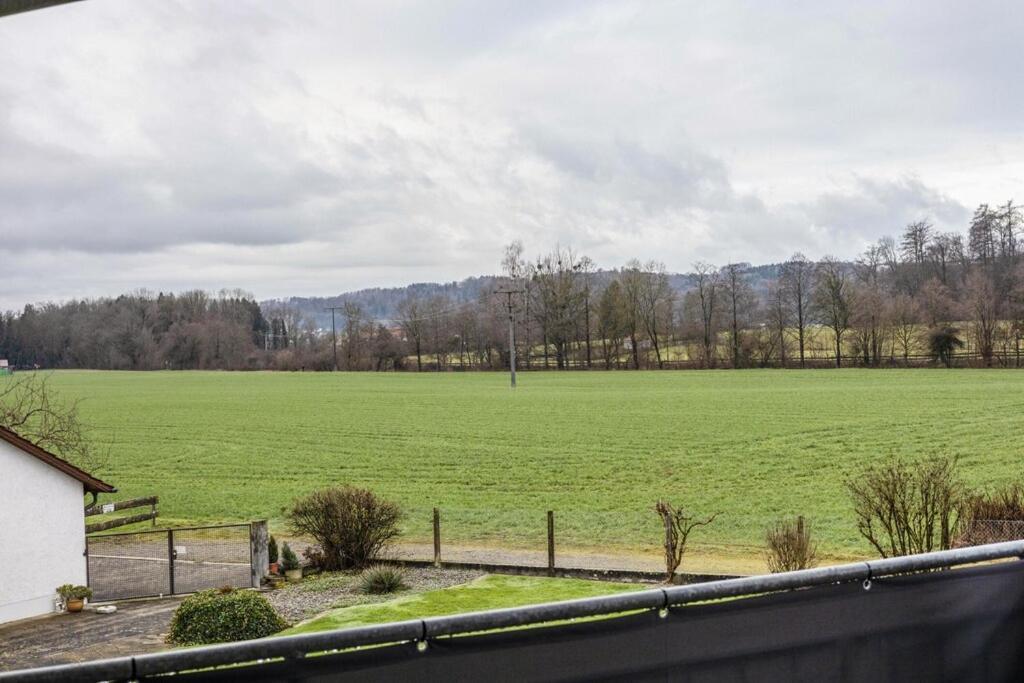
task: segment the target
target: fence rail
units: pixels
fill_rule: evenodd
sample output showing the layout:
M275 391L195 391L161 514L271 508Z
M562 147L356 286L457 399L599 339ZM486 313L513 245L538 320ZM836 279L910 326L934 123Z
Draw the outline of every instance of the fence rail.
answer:
M157 496L150 496L141 498L131 499L90 506L85 509L85 516L90 517L138 507L150 506L150 512L141 513L86 525L85 530L87 534L94 533L131 524L149 520L155 526L158 513L157 507L159 500Z

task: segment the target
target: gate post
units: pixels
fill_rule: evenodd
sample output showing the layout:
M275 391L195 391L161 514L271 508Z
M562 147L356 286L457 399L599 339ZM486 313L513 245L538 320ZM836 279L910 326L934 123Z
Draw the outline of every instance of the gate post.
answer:
M269 554L268 545L269 539L268 524L266 520L257 520L251 522L249 526L250 532L250 554L251 576L251 587L259 588L267 575L269 567Z
M175 558L174 541L174 532L170 528L167 533L168 564L169 568L169 590L171 595L175 595L175 585L174 562Z

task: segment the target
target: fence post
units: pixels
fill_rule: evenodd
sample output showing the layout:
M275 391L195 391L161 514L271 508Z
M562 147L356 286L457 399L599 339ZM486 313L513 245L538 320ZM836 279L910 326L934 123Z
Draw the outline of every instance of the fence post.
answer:
M269 539L268 524L266 520L258 520L250 523L250 543L251 587L259 588L267 574L269 566L269 554L268 545Z
M441 551L440 528L440 517L438 508L434 507L433 510L433 530L434 552L434 563L435 567L440 567L441 563Z
M550 510L547 513L548 560L548 571L549 575L554 575L555 563L555 548L554 525L554 512Z
M174 543L174 537L173 530L169 529L167 534L169 573L169 593L174 596L175 592L175 586L174 563L175 556Z
M804 518L801 514L797 519L797 533L799 537L803 538L804 528Z
M151 527L155 527L156 523L157 511L157 505L155 497L154 501L151 505L151 512L152 516L151 523Z

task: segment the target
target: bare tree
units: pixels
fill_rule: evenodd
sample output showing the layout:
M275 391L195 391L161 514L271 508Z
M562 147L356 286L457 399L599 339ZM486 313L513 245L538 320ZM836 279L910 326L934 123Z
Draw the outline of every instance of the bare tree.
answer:
M895 343L900 347L905 365L909 362L909 356L920 336L919 327L921 320L921 313L920 308L915 299L905 294L898 294L892 298L889 307L889 315L892 325L893 334Z
M0 384L0 425L38 446L93 474L103 471L109 462L109 446L99 446L88 434L88 430L79 413L80 400L64 400L50 384L50 377L39 373L27 373Z
M833 333L837 367L841 367L843 335L849 327L851 308L851 293L845 269L842 263L832 257L826 257L819 263L817 282L814 293L814 304L822 321L831 328Z
M699 312L702 328L702 339L703 361L704 367L713 367L717 356L718 304L721 295L720 290L721 278L720 273L716 267L709 263L701 261L694 264L694 276L696 280L695 295L699 305Z
M601 294L598 304L597 317L597 329L601 342L605 369L611 369L613 364L618 367L623 341L629 332L623 296L622 287L618 280L612 280L605 288Z
M781 268L781 283L790 307L792 323L796 328L800 365L805 368L806 331L810 323L810 315L812 299L814 288L814 264L798 251Z
M723 267L720 274L722 286L723 296L727 305L731 328L730 333L732 364L733 368L741 368L741 336L744 330L749 326L751 313L756 305L756 299L753 290L745 276L745 271L751 266L746 263L730 263Z
M667 501L658 501L655 506L655 510L661 518L665 533L665 542L666 582L672 583L684 556L689 536L695 528L711 524L720 513L716 513L703 520L693 517L681 508L677 508Z
M969 274L964 291L964 314L970 322L971 336L986 366L992 366L995 344L995 337L1000 318L1000 307L1001 297L997 291L991 275L980 268L976 268Z
M411 344L417 360L417 371L422 371L422 363L423 345L425 330L425 319L426 309L421 300L415 293L410 293L398 305L399 322L407 339Z

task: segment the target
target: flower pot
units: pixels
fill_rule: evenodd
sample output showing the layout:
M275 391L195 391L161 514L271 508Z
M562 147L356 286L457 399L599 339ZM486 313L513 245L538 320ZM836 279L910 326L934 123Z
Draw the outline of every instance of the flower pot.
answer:
M82 612L84 605L84 600L82 599L71 598L66 601L66 608L68 612Z
M278 574L279 572L279 564L278 562L274 562L269 564L269 573L272 574Z
M285 571L286 578L290 582L299 582L302 578L302 568L298 569L290 569Z

